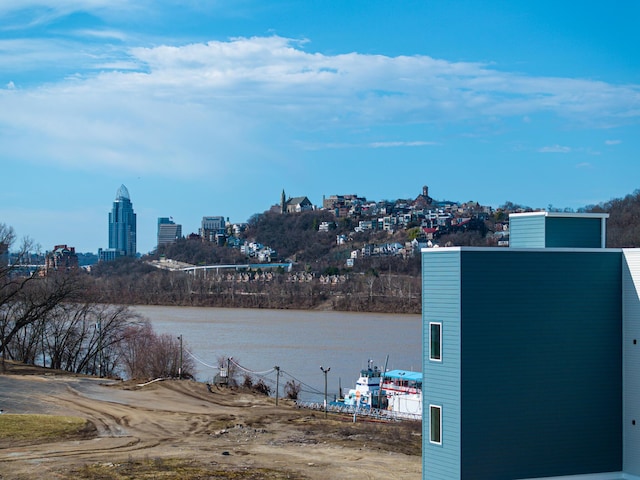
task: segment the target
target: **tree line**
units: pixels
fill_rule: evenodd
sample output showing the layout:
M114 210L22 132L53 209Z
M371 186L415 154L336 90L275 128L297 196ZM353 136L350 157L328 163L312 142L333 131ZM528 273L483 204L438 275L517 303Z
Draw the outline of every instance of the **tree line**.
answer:
M16 265L33 247L32 242L26 238L17 248L17 263L0 262L0 370L6 371L6 359L82 374L136 378L176 377L179 373L189 377L194 370L193 360L180 356L180 345L174 336L156 334L148 322L132 312L126 305L107 302L99 296L89 294L92 286L83 272L38 274L26 275ZM0 259L16 242L15 233L11 227L0 223Z
M421 278L418 273L412 276L401 272L408 268L403 262L411 262L419 266L419 259L393 259L389 257L365 259L368 266L364 272L345 272L335 269L321 273L308 269L287 272L282 269L270 270L254 269L184 272L174 272L155 268L139 260L121 258L108 264L109 273L102 272L102 264L86 279L91 288L85 293L94 300L112 303L243 308L306 309L408 313L419 313L421 306Z

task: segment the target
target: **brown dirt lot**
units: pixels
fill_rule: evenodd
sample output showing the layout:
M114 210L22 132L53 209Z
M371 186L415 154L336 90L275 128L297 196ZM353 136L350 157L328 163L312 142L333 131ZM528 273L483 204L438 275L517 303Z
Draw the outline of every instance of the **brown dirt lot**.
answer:
M326 420L323 413L300 409L281 399L277 408L274 399L236 390L214 388L210 394L205 384L189 381L162 381L143 386L130 382L107 383L99 379L21 370L16 367L0 376L0 408L7 413L23 413L78 416L86 419L90 426L78 436L45 443L0 441L0 480L31 479L35 473L41 478L76 479L164 478L171 479L241 478L246 479L330 479L347 478L370 479L421 479L420 425L414 422L392 423L352 423L351 418L331 415Z

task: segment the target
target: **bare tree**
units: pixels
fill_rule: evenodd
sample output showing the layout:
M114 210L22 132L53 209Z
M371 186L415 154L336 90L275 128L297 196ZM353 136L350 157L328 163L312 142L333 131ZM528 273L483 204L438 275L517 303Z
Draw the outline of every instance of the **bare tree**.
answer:
M299 396L301 389L301 384L296 382L295 380L290 380L285 383L284 392L287 398L293 400L297 400Z
M129 329L140 324L140 318L126 306L121 306L85 303L83 304L66 304L59 307L50 315L45 336L47 344L46 354L50 359L52 367L80 373L84 373L102 376L109 376L116 373L120 366L120 351L118 347L125 337Z
M42 346L44 339L43 338L45 322L43 318L23 328L16 333L5 349L7 358L28 364L36 364L36 357L43 352Z
M159 335L154 332L149 321L142 321L139 325L127 328L118 349L125 375L130 378L144 378L177 377L180 370L183 378L193 377L195 370L195 365L193 359L182 352L180 342L177 336L166 334ZM182 344L183 350L186 345Z
M12 227L0 222L0 343L2 358L2 370L5 370L5 359L7 355L7 344L10 336L15 336L15 331L10 335L13 330L12 313L14 300L26 285L34 277L18 275L18 266L22 263L21 261L27 254L32 245L28 239L24 239L18 251L16 252L13 264L9 262L9 253L16 240L15 232Z
M81 284L77 274L55 274L44 277L26 276L13 276L9 270L7 277L0 278L0 282L4 283L0 300L0 349L2 353L2 366L4 370L4 360L7 355L7 348L15 337L26 328L31 326L45 319L54 309L67 302L74 302L81 290Z

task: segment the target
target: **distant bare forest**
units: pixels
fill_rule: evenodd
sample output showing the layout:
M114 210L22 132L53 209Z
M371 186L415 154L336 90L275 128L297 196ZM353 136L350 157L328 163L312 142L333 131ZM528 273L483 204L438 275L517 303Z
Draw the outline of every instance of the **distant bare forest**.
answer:
M194 274L157 269L139 260L122 259L111 263L106 270L101 264L91 276L90 287L86 292L92 300L111 303L229 307L291 309L326 309L331 310L412 313L419 313L421 306L420 276L398 273L392 261L387 261L388 269L384 270L384 264L380 263L380 271L373 266L365 273L351 273L317 274L303 271L285 272L281 270L271 271L251 270L222 272L218 274L201 272ZM419 259L411 261L419 263Z

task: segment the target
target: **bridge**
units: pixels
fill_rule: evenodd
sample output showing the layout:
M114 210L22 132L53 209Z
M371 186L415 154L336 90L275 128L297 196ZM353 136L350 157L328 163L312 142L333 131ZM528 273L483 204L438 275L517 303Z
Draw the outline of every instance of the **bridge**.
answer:
M237 271L248 270L258 270L256 269L267 270L282 268L289 273L292 269L293 263L264 263L262 264L238 264L216 265L195 266L183 267L179 269L189 273L193 273L200 270L204 271L215 270L217 272L221 270L233 270Z
M240 271L255 270L259 269L264 270L271 270L281 268L288 272L292 270L293 263L271 263L249 264L227 264L205 265L197 266L169 259L163 259L147 262L158 268L174 271L181 271L189 273L194 273L198 271L203 271L205 272L213 270L217 273L221 270L231 270Z

